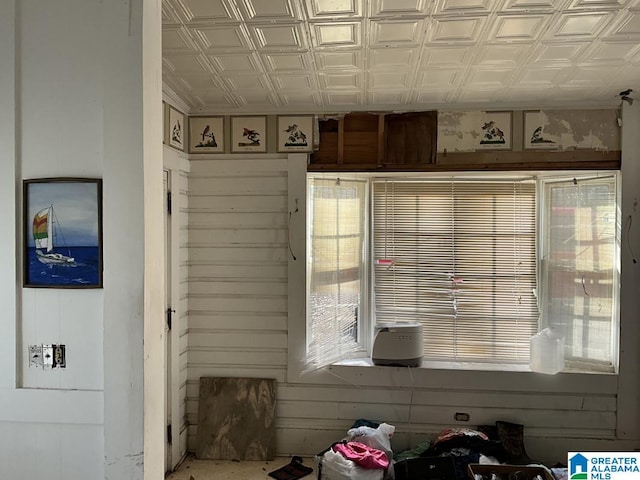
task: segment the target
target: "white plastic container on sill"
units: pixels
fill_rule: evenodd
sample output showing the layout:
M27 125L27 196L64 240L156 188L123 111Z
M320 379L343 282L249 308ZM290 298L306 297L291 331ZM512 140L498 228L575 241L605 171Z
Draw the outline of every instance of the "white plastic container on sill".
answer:
M565 364L564 359L564 338L549 328L546 328L531 337L530 350L530 367L532 371L547 374L555 374L561 372L564 368Z

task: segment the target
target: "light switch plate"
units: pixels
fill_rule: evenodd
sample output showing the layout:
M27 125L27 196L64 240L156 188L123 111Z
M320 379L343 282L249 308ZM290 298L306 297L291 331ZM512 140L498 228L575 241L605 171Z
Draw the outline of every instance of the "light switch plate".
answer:
M42 346L43 358L43 366L46 368L52 368L53 366L53 345L49 344L43 344Z
M29 345L29 367L43 367L43 358L42 345Z

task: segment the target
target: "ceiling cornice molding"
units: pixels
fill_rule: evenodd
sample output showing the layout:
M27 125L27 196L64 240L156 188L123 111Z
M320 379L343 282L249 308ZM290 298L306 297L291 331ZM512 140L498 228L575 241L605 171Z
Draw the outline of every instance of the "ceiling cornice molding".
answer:
M183 113L188 114L190 110L189 105L180 98L176 92L172 89L163 81L163 86L162 90L164 102L171 105L175 108L179 110Z

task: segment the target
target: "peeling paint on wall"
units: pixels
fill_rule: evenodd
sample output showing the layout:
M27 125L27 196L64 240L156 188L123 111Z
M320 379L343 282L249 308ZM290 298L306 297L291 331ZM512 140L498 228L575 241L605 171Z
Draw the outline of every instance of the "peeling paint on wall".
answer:
M525 149L533 149L540 148L560 150L588 149L597 150L620 150L620 128L618 124L619 111L615 110L564 110L560 111L544 110L545 111L524 112L524 131L523 140Z
M614 151L621 149L620 128L618 123L619 113L618 109L608 109L592 110L577 110L512 111L513 123L500 128L511 135L512 125L518 125L518 129L524 134L521 142L519 135L513 135L514 139L518 139L520 144L513 144L509 149L518 150L525 149L568 150L581 149ZM438 129L437 152L472 152L482 149L479 140L483 134L482 127L490 116L499 112L473 111L469 112L459 111L438 112Z

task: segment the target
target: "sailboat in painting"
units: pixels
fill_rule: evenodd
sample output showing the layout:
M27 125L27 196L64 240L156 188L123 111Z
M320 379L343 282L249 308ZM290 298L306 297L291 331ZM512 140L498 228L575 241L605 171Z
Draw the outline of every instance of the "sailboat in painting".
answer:
M75 259L70 256L70 251L68 251L68 256L54 250L54 240L57 236L59 225L52 205L39 211L34 215L32 227L32 231L36 249L36 254L38 261L44 264L75 266Z

